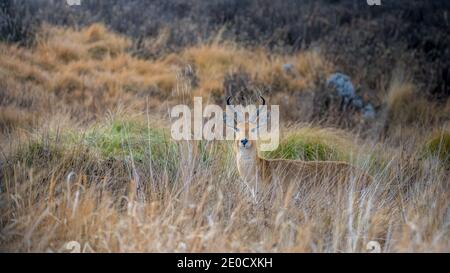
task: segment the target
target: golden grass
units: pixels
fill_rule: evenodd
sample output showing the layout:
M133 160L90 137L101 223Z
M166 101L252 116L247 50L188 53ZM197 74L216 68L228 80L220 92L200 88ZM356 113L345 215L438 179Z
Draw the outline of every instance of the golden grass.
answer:
M16 127L23 127L21 128L29 127L31 126L35 117L30 113L25 111L21 111L15 107L13 106L7 106L5 107L1 107L0 110L0 127L4 130L10 130Z
M151 88L155 89L163 97L167 97L175 86L175 69L166 65L161 61L148 62L132 57L128 50L131 44L128 38L109 32L103 25L95 24L79 31L56 27L44 26L37 40L37 44L34 48L28 49L2 45L0 49L0 79L13 78L16 82L25 85L31 82L37 88L46 90L54 93L58 96L65 99L66 106L74 104L75 108L84 105L89 112L94 109L114 107L118 95L127 103L131 105L137 101L131 96L127 96L126 92L139 93L146 93Z
M72 109L78 119L80 113L79 106L85 107L82 111L86 119L90 119L118 106L118 101L130 108L141 111L150 105L153 111L167 112L162 103L177 104L180 97L176 96L177 74L187 66L194 67L196 84L183 100L190 99L194 96L202 96L206 102L222 102L224 97L224 80L227 75L238 72L250 75L250 80L258 85L267 87L272 93L289 95L296 92L312 91L319 79L332 71L333 66L316 50L302 52L291 55L272 55L262 48L248 49L232 43L209 43L187 48L178 53L174 53L150 60L144 60L133 56L130 51L131 41L127 38L111 32L102 24L95 24L79 30L44 25L39 34L35 46L31 48L20 48L10 45L0 45L0 80L12 80L19 84L17 93L26 85L31 84L37 89L48 91L50 96L55 94L63 103L60 107ZM293 68L289 73L283 70L284 64L291 64ZM149 102L135 98L149 97Z
M146 60L132 56L129 39L109 31L102 25L96 24L80 30L45 26L33 48L24 48L0 44L0 88L5 91L1 93L0 126L2 130L0 176L0 251L23 252L67 251L65 243L77 240L85 251L110 252L245 252L366 252L367 242L374 240L381 244L383 252L448 252L450 243L448 208L450 197L447 157L431 132L440 130L450 114L450 100L443 104L430 104L410 82L393 79L386 98L387 124L393 128L380 142L358 138L357 134L335 129L299 124L284 129L281 150L271 156L301 158L307 160L324 159L349 161L374 175L375 181L361 191L356 191L357 185L342 185L330 193L330 186L340 177L317 177L317 186L304 185L287 193L273 192L273 197L256 204L251 201L237 175L231 145L225 142L173 142L168 134L168 120L160 118L167 104L190 100L192 95L201 95L208 101L223 100L225 75L242 71L258 84L269 88L271 99L288 102L282 111L308 114L308 109L300 109L294 97L296 92L314 92L317 82L335 69L316 49L289 55L273 54L258 48L248 49L232 43L211 43L199 45L153 59ZM185 93L176 74L188 64L194 68L199 82ZM292 64L293 70L288 73L282 69L285 64ZM156 47L168 39L163 32ZM424 147L431 147L430 153L424 156ZM397 131L402 132L402 137L397 139ZM144 191L137 191L137 186L143 186Z
M187 49L183 52L183 57L189 63L193 63L198 71L200 83L198 95L206 97L212 92L224 93L224 88L223 83L225 75L240 71L246 72L250 74L253 80L263 85L272 87L278 92L286 92L291 93L311 89L319 78L326 75L332 71L332 65L325 60L317 51L313 50L299 53L287 56L277 55L273 56L262 49L254 49L250 51L233 44L218 44L214 43ZM283 69L284 64L289 64L293 65L293 70L291 74L287 73Z
M160 125L152 120L147 126L146 117L135 116L133 123L123 120L112 121L110 129L93 131L95 138L87 131L75 137L56 136L51 133L20 144L19 153L11 153L14 164L1 170L7 175L0 194L2 202L2 251L53 252L66 252L65 243L77 240L85 251L110 252L367 252L366 243L374 240L380 243L384 252L448 251L449 241L447 212L449 196L448 173L433 160L400 162L402 147L389 150L387 144L380 143L382 151L390 163L374 171L375 181L362 191L355 191L355 185L342 185L330 196L328 187L336 177L317 177L322 182L312 187L305 185L284 196L275 191L273 197L256 204L252 203L237 176L230 146L222 142L203 143L187 142L159 144L174 147L175 154L167 153L152 154L149 148L162 134L145 135L147 128L154 132ZM324 129L312 128L302 130L296 129L292 132L298 137L319 139L342 150L346 148L345 140L333 141L342 137L338 132L327 134ZM135 183L145 183L145 201L137 201ZM365 151L366 154L355 153L355 160L363 160L368 155L378 156L376 152ZM106 149L107 154L94 152L99 148ZM201 149L192 149L188 145L200 145ZM136 157L138 150L144 153Z
M44 84L48 81L48 76L37 67L33 65L26 62L22 62L17 60L17 56L12 55L6 50L2 50L2 57L0 60L0 76L3 82L10 77L15 79L19 82L31 82L35 84ZM13 47L12 50L14 53L18 53L19 56L22 50Z
M448 107L450 100L443 104L441 103L437 103L424 97L417 88L416 85L409 81L403 81L394 76L394 77L389 86L386 100L388 112L392 122L407 124L417 123L422 124L432 123L441 119L447 118L450 113Z

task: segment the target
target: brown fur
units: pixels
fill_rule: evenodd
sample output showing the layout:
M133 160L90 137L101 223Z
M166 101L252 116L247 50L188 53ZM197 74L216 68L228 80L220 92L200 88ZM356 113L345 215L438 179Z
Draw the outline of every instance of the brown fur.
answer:
M363 171L345 162L333 161L309 161L295 160L273 159L271 160L260 158L257 151L256 141L250 139L247 145L243 146L241 140L248 137L249 127L248 123L242 123L237 126L239 130L236 138L234 147L238 169L241 178L250 187L259 191L260 188L270 186L277 181L281 182L282 189L288 188L292 183L307 182L313 185L319 184L324 180L331 182L349 181L350 178L356 179L360 187L373 179Z

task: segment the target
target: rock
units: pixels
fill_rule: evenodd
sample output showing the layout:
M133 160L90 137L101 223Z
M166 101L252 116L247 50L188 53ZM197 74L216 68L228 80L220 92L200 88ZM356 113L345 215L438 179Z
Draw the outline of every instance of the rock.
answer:
M350 77L344 74L340 73L334 73L329 77L327 81L327 85L330 87L334 87L338 95L339 96L344 99L344 102L347 103L356 95L354 87L350 79Z
M292 74L294 73L294 69L295 69L294 65L290 63L287 63L283 65L283 71L288 74Z
M344 74L338 72L328 76L327 83L328 87L333 88L336 92L338 96L342 99L341 104L341 110L346 111L348 105L352 105L355 110L360 110L362 115L364 119L374 119L376 115L375 109L372 104L364 102L364 101L361 97L357 95L354 87L351 81L350 77Z
M371 103L367 103L362 110L362 114L364 119L374 119L376 115L375 109Z
M363 108L364 106L364 102L362 98L358 96L355 96L351 101L351 105L355 108L359 110Z

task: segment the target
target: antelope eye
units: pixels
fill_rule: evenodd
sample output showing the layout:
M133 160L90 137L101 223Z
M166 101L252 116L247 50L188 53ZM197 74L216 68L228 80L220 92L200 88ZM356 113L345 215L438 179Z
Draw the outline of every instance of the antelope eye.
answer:
M252 128L254 129L251 129L252 134L253 133L257 132L257 128Z
M238 128L234 128L236 132L239 132L240 130Z

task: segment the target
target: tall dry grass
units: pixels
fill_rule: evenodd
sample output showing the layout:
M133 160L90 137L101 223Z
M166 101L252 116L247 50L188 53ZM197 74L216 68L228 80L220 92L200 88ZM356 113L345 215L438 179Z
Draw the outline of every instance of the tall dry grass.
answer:
M165 137L163 131L152 120L147 126L143 117L141 122L115 121L104 129L97 128L93 137L89 131L63 135L52 134L36 135L32 140L21 144L2 166L1 209L1 251L27 251L31 252L66 251L65 242L78 241L87 251L106 252L299 252L367 252L366 246L369 241L379 241L384 252L449 251L449 171L437 155L423 158L419 151L404 151L402 147L392 147L383 143L372 145L363 152L353 152L346 155L349 160L369 171L375 178L372 184L361 190L353 184L339 186L330 192L329 187L337 177L316 177L320 182L317 186L303 185L285 195L277 192L270 198L255 204L248 196L242 183L237 177L231 146L223 142L175 143ZM322 138L326 139L334 131L310 128L309 136L315 132L314 144ZM137 196L135 184L144 183L144 201ZM140 123L142 128L132 128ZM119 150L110 149L111 144Z
M36 109L33 114L49 108L45 103L48 97L54 97L59 101L56 105L72 112L79 120L82 115L87 121L99 117L107 110L115 109L122 104L131 109L143 111L149 106L153 111L167 111L167 106L179 102L178 97L174 92L177 86L177 75L186 67L192 67L191 79L193 89L189 96L202 96L206 102L221 102L226 91L225 78L236 73L248 74L255 88L262 88L274 93L296 94L312 90L318 80L332 71L332 65L316 50L307 51L289 55L273 54L263 49L250 50L233 43L226 42L220 43L216 41L193 47L189 47L180 51L149 60L145 60L133 55L132 47L129 38L111 32L103 24L95 24L79 30L44 25L38 33L33 47L27 48L4 44L0 45L0 79L1 87L13 103L21 104L23 93L17 90L34 89L25 95L30 98L39 92L39 99L31 100ZM291 75L283 70L283 64L291 64L293 68ZM30 114L32 107L18 107L22 113ZM137 98L147 97L151 98L148 102ZM4 123L8 123L8 117L6 113Z
M292 117L307 112L308 102L300 105L293 100L299 93L314 93L320 86L316 83L335 68L317 50L288 55L272 54L260 49L250 49L227 43L209 43L148 60L141 59L130 53L129 41L98 24L78 30L46 26L32 49L1 44L0 49L1 108L0 193L0 251L51 252L67 251L66 244L71 241L78 241L84 251L113 252L365 252L369 241L379 241L383 252L448 252L450 243L448 119L448 105L429 112L425 99L409 104L417 91L412 83L393 83L385 100L386 122L391 125L383 139L361 138L357 132L321 127L319 123L284 125L280 150L264 156L309 160L343 160L359 166L374 177L374 182L362 189L353 183L330 187L340 177L317 177L316 185L303 184L285 194L275 190L270 198L254 204L237 175L231 144L224 142L173 142L168 132L170 124L163 114L171 104L180 101L189 103L193 95L200 95L210 102L224 99L226 77L243 70L257 86L268 86L270 98L288 103L283 105ZM284 63L293 63L294 74L287 73L281 68ZM190 65L196 76L186 75L179 71ZM412 117L419 113L427 113L419 123Z

